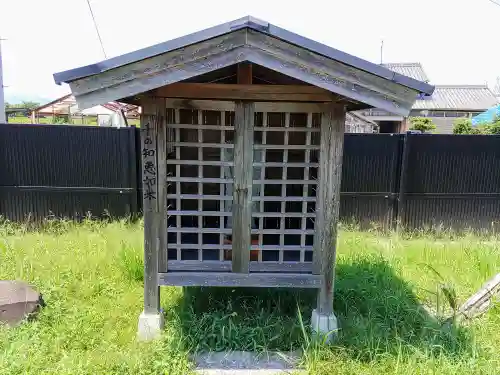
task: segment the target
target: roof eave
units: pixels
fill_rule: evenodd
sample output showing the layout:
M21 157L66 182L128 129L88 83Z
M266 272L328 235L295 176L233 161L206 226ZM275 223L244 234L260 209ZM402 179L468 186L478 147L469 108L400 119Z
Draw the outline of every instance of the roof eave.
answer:
M93 64L53 74L56 84L67 83L84 77L98 74L105 71L177 49L238 30L248 28L271 36L335 60L397 83L427 95L431 95L434 91L434 86L428 84L394 72L386 68L351 55L273 25L250 16L229 22L200 31L168 41Z

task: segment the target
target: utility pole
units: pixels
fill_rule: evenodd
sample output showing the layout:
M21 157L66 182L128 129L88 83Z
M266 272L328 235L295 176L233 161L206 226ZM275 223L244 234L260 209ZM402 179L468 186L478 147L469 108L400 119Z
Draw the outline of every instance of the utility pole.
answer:
M8 121L6 121L5 100L4 96L3 75L2 60L1 43L2 39L0 37L0 124L4 124Z
M380 55L380 64L384 63L383 62L383 51L384 41L382 38L381 42Z

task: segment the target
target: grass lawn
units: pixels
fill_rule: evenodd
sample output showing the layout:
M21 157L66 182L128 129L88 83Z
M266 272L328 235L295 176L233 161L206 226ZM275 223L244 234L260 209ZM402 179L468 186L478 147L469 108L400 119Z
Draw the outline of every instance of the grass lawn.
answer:
M186 374L190 372L188 354L198 350L275 350L304 349L303 367L311 374L500 374L500 306L493 307L486 315L456 327L443 326L420 306L424 304L435 310L444 303L437 301L435 292L440 280L426 265L430 265L454 286L461 303L500 269L500 243L494 239L469 236L458 238L434 238L423 236L408 238L357 231L341 231L338 253L335 306L342 329L333 346L308 344L308 335L303 335L300 315L306 327L316 297L308 291L273 290L193 289L185 297L181 288L162 288L162 304L167 318L164 339L151 343L137 343L135 339L137 319L142 309L142 228L140 223L130 224L125 222L72 224L55 222L42 232L27 232L8 224L0 225L0 279L22 279L30 282L43 293L46 304L37 319L14 328L0 327L0 374L69 374Z

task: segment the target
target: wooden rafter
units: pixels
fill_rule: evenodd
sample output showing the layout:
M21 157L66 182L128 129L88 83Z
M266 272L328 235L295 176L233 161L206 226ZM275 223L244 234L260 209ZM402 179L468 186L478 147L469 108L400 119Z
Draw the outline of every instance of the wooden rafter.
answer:
M267 85L235 84L175 83L155 90L152 94L159 97L189 99L222 100L245 100L283 102L329 102L338 100L340 97L333 94L326 90L314 86L302 85Z

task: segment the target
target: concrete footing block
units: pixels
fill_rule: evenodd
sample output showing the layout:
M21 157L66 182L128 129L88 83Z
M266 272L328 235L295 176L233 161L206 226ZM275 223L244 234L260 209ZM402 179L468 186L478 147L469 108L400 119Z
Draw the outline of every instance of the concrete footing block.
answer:
M164 326L164 319L163 314L159 313L147 313L143 311L139 317L138 328L138 339L141 341L148 341L153 340L160 337L162 331Z
M311 322L313 334L321 337L322 340L326 335L326 342L328 343L332 341L336 336L339 330L337 318L333 313L328 315L326 314L319 314L315 308L312 312Z

